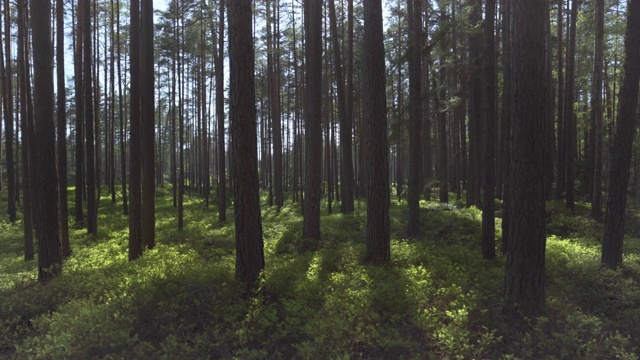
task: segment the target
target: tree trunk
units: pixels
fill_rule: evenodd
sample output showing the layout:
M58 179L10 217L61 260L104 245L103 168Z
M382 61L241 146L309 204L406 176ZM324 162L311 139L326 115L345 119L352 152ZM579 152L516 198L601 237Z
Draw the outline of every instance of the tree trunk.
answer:
M383 31L382 8L381 0L369 0L363 3L364 11L364 47L366 51L363 59L365 88L364 99L367 136L369 140L367 158L369 175L367 190L367 226L366 235L367 247L365 260L373 264L380 264L388 262L390 258L390 221L389 212L390 200L388 145L386 110L385 61L383 38Z
M55 130L53 118L54 110L53 73L53 49L51 41L51 2L47 1L31 5L32 40L35 51L33 56L34 62L34 82L35 118L37 122L35 129L35 140L38 144L35 159L37 170L37 195L40 206L40 222L37 228L37 237L39 241L38 280L44 284L62 272L62 258L59 227L59 212L51 209L58 209L58 184L55 145Z
M255 284L265 264L259 197L259 188L257 166L257 144L254 69L254 48L252 28L252 0L233 0L228 3L230 71L230 123L232 140L233 166L235 210L236 252L236 278L246 284L248 288Z
M218 32L218 40L217 49L218 53L215 59L216 83L216 109L218 133L218 218L221 223L226 221L227 192L225 157L225 128L224 121L225 117L224 100L224 22L225 0L220 0Z
M625 55L624 76L622 86L620 90L620 100L615 137L610 156L611 167L610 172L610 181L602 249L602 264L608 267L616 268L622 264L624 228L624 221L631 162L633 141L636 127L640 72L640 0L629 0L627 14L627 24L625 42Z
M305 191L303 231L303 237L320 240L320 204L322 193L321 185L322 181L322 119L321 114L322 72L322 0L305 0L305 45L306 71L305 104L306 111L305 132L306 142Z
M566 138L565 133L566 129L565 118L564 92L565 88L564 65L564 43L563 39L564 29L563 21L564 17L563 13L565 0L558 0L557 17L557 40L558 38L557 51L558 93L557 101L558 135L557 168L556 185L556 201L561 199L566 187Z
M591 216L598 221L602 221L602 184L603 162L603 135L604 129L602 99L604 52L604 0L595 0L595 21L596 27L594 57L594 70L592 94L592 116L595 121L595 128L592 130L595 135L595 150L593 181L593 191L591 207Z
M516 1L511 3L511 16L514 88L514 110L513 125L510 138L511 159L510 192L508 209L511 220L509 224L509 239L504 292L505 310L508 315L531 317L541 315L544 311L545 297L544 266L545 261L544 164L544 115L547 102L545 65L546 61L544 32L545 0Z
M346 113L348 108L342 63L337 26L337 22L335 6L335 0L329 0L328 4L329 6L330 27L334 61L337 93L338 111L338 115L340 126L340 152L341 156L340 167L340 187L341 211L343 214L352 213L354 209L353 186L354 181L353 174L352 143L352 118Z
M420 208L419 204L421 191L422 159L422 132L421 128L422 122L422 65L421 61L422 57L422 0L407 0L409 21L409 46L408 50L409 56L409 81L410 119L409 142L409 172L407 202L408 200L408 211L407 236L412 237L418 236L420 232Z
M155 247L155 166L156 162L155 155L155 116L154 79L154 50L153 0L142 0L141 9L140 42L141 47L140 52L140 103L141 115L140 119L142 172L141 177L142 195L141 193L142 211L141 236L145 247L151 249Z
M89 234L97 235L97 216L96 165L94 127L93 77L92 72L92 50L91 13L91 4L90 0L83 0L84 5L83 9L82 20L84 25L83 38L83 78L84 100L84 111L86 144L86 171L87 193L87 230Z
M67 258L71 254L71 250L69 238L68 217L67 188L67 155L66 132L66 90L64 64L64 9L62 0L56 0L56 41L57 99L57 144L57 161L59 181L58 182L59 200L60 234L63 258Z
M122 195L123 213L128 216L129 212L127 191L127 177L126 144L125 133L126 121L126 117L124 114L124 99L122 89L122 80L121 76L122 72L121 65L121 52L120 29L120 0L117 0L117 18L116 23L117 51L118 83L118 108L120 127L120 147L121 167Z
M75 90L76 113L75 170L75 220L77 224L82 224L84 220L83 206L85 190L85 178L84 173L85 167L84 114L83 73L83 59L82 55L83 51L83 40L84 25L82 21L84 2L83 0L78 0L77 4L76 19L77 23L75 29L77 29L73 37L74 41L74 68Z
M495 132L496 104L497 90L495 28L495 20L496 0L486 0L484 32L485 34L484 92L485 96L484 101L483 161L484 195L482 213L482 233L481 240L483 257L489 260L495 258L495 142L494 136Z
M26 27L26 6L27 0L18 0L17 4L18 22L18 54L17 52L19 101L20 107L20 129L22 134L21 153L22 162L23 214L24 241L25 247L25 261L34 260L33 222L32 189L34 176L31 172L35 154L30 154L30 144L33 140L31 136L32 129L30 129L31 121L29 118L28 106L30 94L27 84L30 80L28 69L26 65L27 45L26 34L28 29Z
M14 146L13 141L14 131L13 108L12 62L11 51L11 18L9 0L4 0L4 22L5 42L4 40L5 51L0 50L0 78L2 81L1 91L3 95L4 104L5 136L5 158L7 173L7 211L10 223L15 223L16 219L16 179L14 157ZM3 56L6 55L6 62Z
M129 260L134 260L142 256L143 248L142 231L141 170L142 164L141 153L142 149L141 142L140 99L141 82L140 73L140 53L139 49L140 43L140 4L139 0L132 0L130 4L130 16L131 20L130 29L130 136L130 159L129 180L130 194L129 225Z
M573 210L575 206L574 192L575 170L575 166L577 146L577 131L576 116L574 111L575 91L575 68L576 46L576 27L578 11L578 0L572 0L571 14L569 36L569 47L567 57L567 73L564 111L565 125L566 167L566 207Z
M467 206L481 206L481 161L482 147L481 143L482 131L482 115L483 111L482 104L482 56L481 52L482 46L482 34L480 30L475 30L470 34L469 43L470 71L470 83L471 93L469 97L469 152L468 165L467 188ZM469 20L473 26L479 25L482 20L482 0L468 0L471 8L469 16Z

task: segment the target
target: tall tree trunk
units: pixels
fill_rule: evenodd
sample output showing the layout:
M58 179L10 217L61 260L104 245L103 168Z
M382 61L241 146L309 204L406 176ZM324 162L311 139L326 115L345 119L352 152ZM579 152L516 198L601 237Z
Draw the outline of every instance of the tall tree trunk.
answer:
M497 89L495 29L495 20L496 0L486 0L484 32L485 43L484 68L484 104L483 161L484 195L482 213L482 233L481 240L483 257L486 259L492 259L496 257L495 248L495 142L494 136L495 132L496 105Z
M367 192L367 224L366 235L367 247L365 260L373 264L381 264L390 261L390 221L389 212L390 200L388 144L385 90L385 59L383 39L383 31L382 8L381 0L369 0L363 3L364 11L364 48L369 50L364 54L364 79L366 92L364 94L365 114L367 134L369 141L367 160L370 177L368 181Z
M346 117L349 127L344 136L350 138L344 140L352 144L353 140L352 132L354 124L354 41L354 11L353 0L347 0L347 40L346 69L347 76L346 77ZM351 145L345 150L351 152L352 165L351 170L352 174L353 174L351 187L346 190L352 193L352 197L355 197L354 192L356 188L353 159L353 146ZM349 166L345 159L344 166ZM342 128L341 130L341 144L342 140Z
M279 68L280 56L277 44L280 38L280 34L276 31L272 31L272 26L277 30L278 14L275 8L278 4L278 0L273 1L267 1L266 5L267 9L267 32L268 62L267 66L269 86L269 101L273 135L273 184L275 200L275 204L278 210L283 206L284 202L282 169L283 171L282 156L282 142L280 98L280 77ZM270 9L273 3L274 10Z
M254 69L254 48L252 32L252 0L233 0L228 3L230 67L230 118L232 142L235 208L236 252L236 278L244 282L248 288L255 284L264 266L264 250L259 199L259 190L257 166L257 144Z
M124 114L124 99L122 89L122 80L121 55L120 22L120 0L117 0L116 30L117 54L118 62L117 60L118 74L118 108L120 128L120 147L121 167L122 195L123 213L128 216L129 212L128 199L127 192L127 178L126 143L125 133L126 121L126 117Z
M408 191L407 197L409 214L408 213L407 236L412 237L418 236L420 232L420 208L419 204L421 191L422 159L422 132L421 128L422 122L422 67L422 0L407 0L409 22L409 83L410 117L409 144L409 168Z
M340 186L341 212L345 214L352 213L354 209L353 188L354 179L353 174L352 137L351 133L352 127L352 119L347 113L347 102L343 68L337 26L337 20L335 6L335 0L330 0L328 4L329 6L330 28L334 62L337 93L338 111L338 115L340 126L340 153L341 157L340 166Z
M558 94L557 100L558 136L557 166L556 187L556 200L560 200L566 188L566 138L565 134L566 128L565 119L565 100L564 96L565 92L564 59L564 42L563 37L564 31L564 27L563 23L564 17L563 13L564 9L564 0L558 0L557 17L557 40L558 38L557 50Z
M625 55L624 76L620 93L620 99L614 143L610 155L610 164L611 162L609 193L605 222L602 251L602 264L608 267L616 268L622 264L624 228L624 221L631 162L633 141L636 127L638 99L640 76L640 0L630 0L627 9L627 22L625 42Z
M321 185L322 181L322 119L321 115L322 71L322 0L305 0L305 43L306 71L305 104L306 112L305 132L306 142L305 191L303 233L303 238L320 239L320 204L322 193Z
M576 37L577 39L576 29L578 10L578 0L572 0L569 36L569 47L567 57L567 72L564 115L566 128L565 127L566 163L566 207L573 210L575 206L574 192L575 166L577 146L577 131L576 116L574 111L575 91L575 68L576 46Z
M84 26L83 37L83 78L84 100L84 111L86 142L86 170L87 192L87 230L89 234L97 235L97 194L96 187L97 183L96 172L94 121L93 84L92 65L92 55L91 6L91 0L83 0L84 4L82 18Z
M58 208L58 184L55 145L55 130L53 118L54 110L53 71L53 49L51 41L51 2L47 1L31 6L32 39L34 51L34 80L35 118L37 122L35 129L35 140L38 144L35 159L37 170L37 195L40 206L40 221L37 228L37 237L39 241L38 272L39 281L45 283L61 273L62 269L62 258L59 227L59 211L50 211Z
M68 217L67 188L67 155L66 132L66 90L64 64L64 9L62 0L56 0L56 60L57 82L57 150L57 161L59 181L58 180L59 202L60 234L63 258L67 258L71 254L71 250L69 238Z
M142 163L141 150L142 152L140 114L141 110L140 103L141 82L140 71L140 4L139 0L132 0L130 4L130 16L131 20L130 29L130 72L131 76L130 85L130 164L129 175L130 199L129 222L129 260L134 260L142 256L143 249L142 228L142 198L141 189L142 175L141 171Z
M141 7L140 48L140 103L141 115L140 119L142 172L141 177L142 195L141 199L142 205L142 214L141 235L145 246L150 249L155 248L155 166L156 162L155 155L155 126L154 67L153 0L142 0Z
M434 88L439 88L438 95L435 105L438 110L438 163L437 163L440 182L439 195L439 201L442 203L448 203L449 199L448 197L449 193L449 171L448 164L449 160L448 153L447 118L446 101L446 67L444 59L445 49L444 42L443 42L440 68L439 71L439 87L435 87L435 78L434 81Z
M84 174L85 166L84 115L84 103L83 82L83 39L84 25L82 20L83 14L84 0L78 0L77 4L75 33L73 37L74 53L74 68L75 90L76 113L75 170L75 219L76 223L80 224L84 222L84 215L83 208L85 189L85 178Z
M540 315L544 312L545 302L545 283L544 278L545 248L544 149L544 115L547 101L545 65L546 61L544 31L545 4L546 0L528 0L511 2L513 74L514 78L514 110L513 125L510 138L511 160L510 192L508 210L511 218L504 292L505 310L510 316L522 316L531 317Z
M470 75L470 83L471 93L469 97L469 152L468 167L467 190L467 206L480 206L481 202L481 175L482 143L481 145L483 108L482 101L482 56L481 52L482 46L482 32L479 30L482 19L482 0L468 0L471 7L469 16L469 20L473 26L478 25L478 30L474 30L469 39Z
M219 13L217 55L215 60L216 78L216 108L218 136L218 218L220 222L226 222L227 193L225 155L225 127L224 90L224 22L225 0L220 0Z
M18 0L17 4L18 26L18 41L17 53L19 102L20 106L20 129L22 134L21 153L22 162L23 214L24 241L25 247L25 261L34 260L33 222L32 190L34 177L31 171L35 154L30 154L30 144L33 140L31 136L31 130L29 126L31 123L28 105L30 102L30 92L27 91L30 80L28 69L26 65L27 47L26 32L27 34L26 21L26 15L27 0Z
M602 220L602 184L603 162L603 135L604 129L602 100L604 53L604 0L595 0L595 15L594 13L596 27L594 57L594 70L592 94L592 116L595 121L595 128L592 130L595 135L594 153L595 151L593 181L593 191L591 207L591 216L597 220Z
M552 51L554 46L552 42L551 20L550 16L545 16L545 41L547 52L546 69L547 85L547 89L551 89L547 93L547 107L545 110L545 173L545 199L550 201L551 197L554 179L555 161L556 156L555 119L554 109L553 72L553 60ZM545 6L545 12L550 15L550 4L548 1Z
M5 160L7 172L7 211L10 223L15 223L16 219L16 180L13 145L14 128L13 111L12 58L11 53L11 17L9 0L4 0L4 42L5 50L3 55L3 49L0 49L0 78L2 81L1 91L3 95L5 131ZM3 56L6 55L6 60Z

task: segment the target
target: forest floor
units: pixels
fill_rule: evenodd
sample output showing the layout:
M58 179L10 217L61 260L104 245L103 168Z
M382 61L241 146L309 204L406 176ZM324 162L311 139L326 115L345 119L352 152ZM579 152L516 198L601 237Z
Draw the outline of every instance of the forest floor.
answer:
M516 327L502 317L501 301L505 256L489 262L482 259L480 249L481 212L477 209L421 202L423 235L416 239L403 238L407 212L406 203L392 202L392 257L389 266L378 267L363 265L366 206L358 201L354 215L322 215L322 242L300 240L302 222L298 204L287 203L279 213L262 199L266 267L256 297L245 297L243 286L234 280L234 237L232 209L227 224L218 224L215 206L207 209L199 198L186 198L184 230L179 232L169 190L158 189L157 247L133 263L127 260L127 218L122 215L121 206L101 198L98 237L90 238L83 229L71 228L73 254L64 265L63 275L46 285L37 284L37 261L23 261L22 224L0 221L0 358L31 359L293 359L638 359L640 346L640 223L637 213L628 215L624 266L617 272L600 267L601 224L589 219L587 204L579 203L574 214L562 210L552 216L547 225L547 315Z

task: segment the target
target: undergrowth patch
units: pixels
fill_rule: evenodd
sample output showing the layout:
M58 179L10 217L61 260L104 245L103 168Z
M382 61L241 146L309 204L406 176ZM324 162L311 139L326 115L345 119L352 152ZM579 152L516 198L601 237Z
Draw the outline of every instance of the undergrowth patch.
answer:
M0 358L31 359L81 358L86 359L173 359L178 358L273 359L468 359L501 358L593 359L606 358L637 359L640 337L640 259L638 238L628 238L624 269L615 271L600 268L598 239L602 226L584 215L561 212L549 220L547 250L547 315L516 329L502 317L501 306L504 257L485 262L480 255L481 211L421 201L422 237L405 239L406 204L394 200L391 209L392 223L391 263L380 268L363 264L366 206L357 202L355 214L325 214L322 218L322 241L311 243L300 238L302 223L299 204L288 203L279 211L262 203L266 266L255 297L244 296L244 287L234 279L234 236L232 210L228 222L219 224L215 207L207 208L199 198L189 198L185 205L185 228L179 232L169 189L159 189L157 211L157 247L135 262L127 261L127 220L118 204L113 204L105 197L101 201L98 237L89 237L82 228L71 226L73 254L64 265L64 275L44 286L36 283L36 261L23 261L21 224L0 223Z

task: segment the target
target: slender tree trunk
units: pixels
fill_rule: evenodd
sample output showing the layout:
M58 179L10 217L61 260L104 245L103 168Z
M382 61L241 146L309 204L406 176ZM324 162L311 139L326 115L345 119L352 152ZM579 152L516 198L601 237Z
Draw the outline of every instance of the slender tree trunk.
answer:
M29 128L30 121L29 119L28 106L30 94L27 90L27 84L30 80L26 63L27 48L26 43L26 35L27 31L26 24L26 12L27 0L18 0L17 4L18 26L17 50L19 105L20 103L20 128L22 136L21 149L22 166L23 210L23 220L25 253L25 261L34 260L33 219L32 194L31 190L34 177L30 170L32 166L33 159L35 154L30 154L31 131Z
M409 142L409 168L408 191L407 197L409 213L407 227L407 236L414 237L420 235L420 208L419 204L421 191L422 159L422 142L421 144L422 132L421 128L422 122L422 66L421 62L422 56L421 52L422 46L422 0L407 0L409 23L409 81L410 119Z
M126 143L125 133L126 123L126 117L124 114L124 100L122 88L122 82L121 53L120 24L120 0L116 0L117 8L116 33L117 51L118 83L118 109L120 124L120 145L121 167L122 195L123 213L128 216L129 212L128 199L127 192L127 178Z
M445 107L446 97L446 69L444 63L444 55L440 55L442 56L439 72L439 87L438 96L435 104L438 111L438 172L440 181L439 196L439 201L442 203L448 203L449 199L448 194L449 196L449 171L448 164L449 160L448 153L447 118L447 112ZM442 54L444 54L445 50L443 45ZM434 81L434 89L435 87L435 79Z
M390 201L388 140L386 112L385 85L385 61L383 37L382 5L380 0L368 0L363 4L364 10L364 48L369 50L364 54L364 78L366 91L364 95L367 136L369 140L367 160L370 177L368 181L367 192L367 224L366 235L367 247L365 260L373 264L382 264L390 261L390 222L389 211Z
M571 14L569 36L569 46L567 58L567 72L565 104L565 122L566 126L565 130L566 142L566 207L573 210L575 206L574 192L575 166L577 146L577 127L574 109L575 93L575 68L576 46L576 27L578 11L578 0L572 0Z
M83 14L84 0L78 0L77 5L76 17L77 21L75 29L77 29L73 37L74 41L74 68L75 90L76 114L75 169L75 222L81 225L84 221L84 217L83 206L85 190L84 161L85 163L84 120L84 114L83 71L82 73L83 65L83 39L84 25L82 20Z
M225 127L224 90L224 22L225 0L220 0L218 31L218 40L217 49L218 53L215 60L216 76L216 107L218 135L218 218L220 222L226 222L227 193L225 155Z
M71 249L69 239L68 216L67 189L67 155L66 132L66 90L64 64L64 9L62 0L56 0L56 59L57 81L57 150L57 161L59 181L58 180L59 202L60 234L63 258L67 258L71 253Z
M4 104L5 142L5 160L7 172L7 211L10 223L15 223L16 219L16 179L14 157L14 145L13 141L14 131L13 108L12 62L11 49L11 17L9 0L4 0L4 41L5 51L0 50L0 77L2 81L1 91L3 95ZM6 60L3 56L6 55Z
M564 17L563 13L565 0L558 0L557 17L557 37L558 41L557 48L558 98L557 97L558 137L557 167L556 188L556 200L560 200L566 188L566 138L565 133L566 129L565 118L565 103L564 95L565 91L564 62L564 39L563 41L564 27L563 23Z
M482 92L482 34L480 30L474 30L469 39L469 53L471 70L470 81L471 93L469 99L469 152L468 167L467 190L467 206L480 206L481 202L481 165L482 143L481 145L483 105ZM468 0L471 7L469 16L469 20L473 26L481 24L482 18L482 0Z
M267 30L268 64L269 98L270 110L273 133L273 184L275 200L275 204L278 210L283 206L284 202L282 169L283 171L282 156L282 142L280 98L279 80L280 76L279 69L280 55L278 52L278 46L273 44L279 42L280 36L277 32L272 32L272 27L275 28L278 21L277 11L271 11L271 5L276 6L279 1L267 1L266 5L267 9Z
M93 87L92 64L91 4L90 0L83 0L84 4L82 18L84 26L83 37L83 78L84 100L84 110L86 141L87 209L87 230L89 234L97 235L97 221L96 160L95 153L96 147L94 133L94 116Z
M142 228L142 198L141 189L142 175L141 171L142 163L141 153L142 149L141 143L140 100L141 85L140 70L140 4L139 0L132 0L130 4L130 14L131 18L130 31L130 72L131 76L130 85L130 163L129 175L130 197L129 222L129 260L134 260L142 256L143 249Z
M338 111L338 115L340 126L340 153L341 157L340 166L340 186L341 212L345 214L352 213L354 209L353 188L353 181L352 136L351 134L352 122L347 113L347 99L340 47L337 26L337 20L335 6L335 0L330 0L328 4L329 6L330 28L334 62L337 93Z
M155 128L154 67L153 0L141 0L140 51L140 103L141 115L140 119L142 172L141 177L142 194L141 198L142 206L142 214L141 235L145 246L150 249L155 248L155 167L156 163L155 154Z
M604 0L595 0L595 20L596 28L594 58L594 69L592 103L592 116L595 120L595 128L592 130L595 135L595 150L593 181L593 191L591 207L591 216L597 220L602 220L602 183L603 161L603 136L604 126L603 119L602 96L603 79L604 51Z
M481 240L483 257L488 260L495 258L496 254L495 249L495 212L495 141L494 137L495 131L496 106L497 90L495 28L495 20L496 0L486 0L484 32L485 32L485 39L484 92L485 96L484 103L483 160L484 194L482 213L482 233Z
M610 268L616 268L622 264L624 228L624 221L633 142L637 120L637 112L640 76L640 0L630 0L627 9L627 22L625 42L625 56L624 75L620 95L620 99L614 143L610 155L610 182L602 249L602 264Z
M110 113L111 133L109 161L109 166L110 172L109 183L112 199L112 203L116 204L116 162L115 157L116 119L116 110L115 79L115 75L116 37L115 33L116 25L114 24L115 20L115 4L114 0L110 0L110 5L111 19L110 24L111 28L110 33L109 69L110 87Z
M37 122L35 129L37 148L35 159L37 170L37 195L40 206L40 221L37 228L37 237L39 241L38 272L38 280L43 283L47 282L62 272L62 257L59 228L59 211L50 211L58 208L58 184L55 145L55 128L53 119L54 109L53 72L53 47L51 41L51 2L45 1L31 7L32 34L33 48L38 50L34 52L34 80L35 118Z

